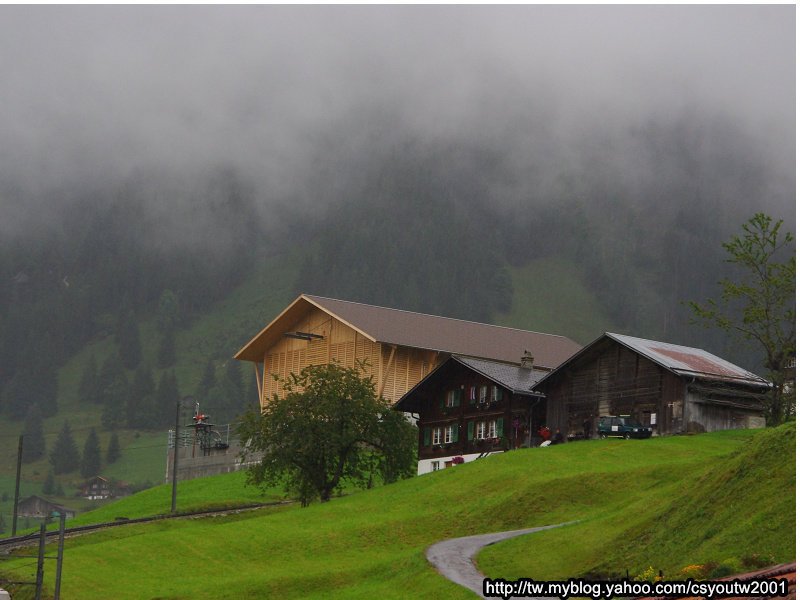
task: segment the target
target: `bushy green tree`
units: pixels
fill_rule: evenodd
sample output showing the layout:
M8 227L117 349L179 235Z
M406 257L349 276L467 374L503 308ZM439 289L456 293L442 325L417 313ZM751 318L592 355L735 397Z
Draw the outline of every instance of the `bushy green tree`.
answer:
M248 479L251 483L266 485L282 484L306 506L316 497L325 503L346 480L366 487L376 471L387 483L412 474L415 463L416 430L400 413L392 410L376 396L373 378L362 378L360 370L332 364L305 367L300 373L283 382L285 398L274 397L262 413L257 410L246 413L236 432L243 442L249 439L251 451L263 452L263 459L249 470Z
M740 341L757 346L763 359L762 363L773 385L765 408L769 424L779 424L794 414L794 388L787 385L787 378L795 360L796 295L794 238L791 232L780 230L784 222L758 212L742 226L742 233L722 245L728 254L727 262L736 267L737 279L726 278L719 282L721 294L719 299L708 299L704 304L689 302L696 317L707 326L713 325L736 336Z
M101 400L103 405L102 424L107 429L115 429L121 427L126 421L126 412L130 390L127 376L118 356L115 352L107 355L99 374L99 385L101 392Z
M79 466L80 460L80 455L72 434L68 421L65 421L63 426L59 433L49 457L55 474L67 473L73 471Z
M82 477L87 478L96 475L100 472L101 464L101 451L98 437L94 428L91 429L85 441L80 464L80 470Z

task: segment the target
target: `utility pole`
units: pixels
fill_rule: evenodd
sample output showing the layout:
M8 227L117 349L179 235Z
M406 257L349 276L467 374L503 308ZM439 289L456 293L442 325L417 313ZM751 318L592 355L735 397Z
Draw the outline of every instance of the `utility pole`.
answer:
M20 483L23 448L23 440L24 436L21 434L18 441L17 467L16 472L15 492L13 508L12 529L11 537L15 537L17 529L18 510Z
M46 535L46 525L43 521L40 526L39 547L37 567L35 600L41 600L43 583L44 569L44 559Z
M62 508L59 512L60 516L59 529L59 536L57 560L56 575L54 596L54 600L60 600L61 577L62 571L64 546L65 528L66 513Z
M176 513L177 495L177 471L178 463L179 441L180 413L182 402L181 400L177 400L176 405L176 415L174 433L173 455L172 474L172 488L171 513Z

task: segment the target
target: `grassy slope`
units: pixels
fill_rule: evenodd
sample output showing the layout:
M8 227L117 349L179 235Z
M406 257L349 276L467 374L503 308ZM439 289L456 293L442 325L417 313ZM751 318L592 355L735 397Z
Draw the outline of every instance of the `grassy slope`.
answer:
M603 310L593 296L583 284L580 271L575 264L565 260L548 258L534 261L523 267L510 269L514 291L510 312L495 315L494 320L496 324L542 332L564 335L580 343L587 343L599 337L604 332L616 329L613 324L603 316Z
M733 432L626 442L614 440L577 443L546 449L520 450L303 509L296 507L251 512L234 517L176 521L127 527L68 540L64 587L66 597L97 598L261 598L265 597L350 598L404 598L430 594L438 597L467 598L471 595L442 579L425 563L424 550L431 543L449 537L582 519L582 524L531 537L525 551L538 559L554 553L561 557L544 570L537 560L516 564L517 552L485 559L488 574L563 577L602 567L596 560L618 545L619 522L629 527L660 522L671 505L682 506L704 524L712 507L699 506L693 496L685 497L709 472L737 474L710 484L721 502L730 492L754 521L748 523L726 521L713 537L723 555L747 551L773 554L778 561L794 557L794 498L785 491L794 485L794 428L779 441L758 442L756 449L769 457L763 460L747 454L726 458L754 437L752 432ZM618 571L648 563L664 548L688 561L703 560L718 550L700 545L669 521L653 529L663 538L646 548L622 547L613 568ZM762 520L760 505L750 497L757 484L779 492L763 518L775 523L740 547L743 539L727 530L745 531ZM33 570L14 560L2 568L16 568L15 577L33 577ZM586 547L600 549L592 561L586 558ZM751 472L751 464L770 465Z
M230 357L291 300L291 289L296 271L296 258L277 256L265 260L248 280L177 336L176 345L177 364L175 369L182 394L192 394L209 357ZM77 396L81 373L90 356L94 355L99 366L115 345L110 337L89 344L59 370L59 414L44 420L44 427L48 452L65 420L69 421L80 451L91 426L97 429L104 454L111 434L100 429L101 407L82 404ZM136 484L162 482L165 474L166 432L119 431L123 455L117 463L105 467L101 474ZM7 493L11 501L0 502L0 512L9 524L14 490L17 439L24 423L3 419L3 442L0 446L0 494ZM23 497L34 493L39 494L50 466L46 458L23 466ZM92 502L83 502L73 496L82 480L77 471L60 477L66 496L51 498L72 508L85 509L92 506ZM153 321L149 320L140 324L144 358L153 364L157 343L157 337Z
M505 577L562 578L589 573L605 576L624 576L626 568L632 577L652 567L671 576L690 564L726 561L747 570L741 563L745 555L757 554L772 563L795 558L795 423L764 432L722 464L710 464L686 478L667 473L663 485L668 494L654 494L645 489L636 489L629 505L598 512L585 522L558 533L545 531L540 538L520 538L488 548L479 555L480 568ZM644 480L635 488L642 488L648 483ZM545 554L538 551L543 547L549 549Z

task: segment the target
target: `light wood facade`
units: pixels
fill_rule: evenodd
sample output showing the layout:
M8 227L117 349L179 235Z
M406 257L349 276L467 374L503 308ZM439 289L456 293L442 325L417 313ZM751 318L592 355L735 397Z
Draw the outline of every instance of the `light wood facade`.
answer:
M376 385L376 391L389 403L394 403L423 378L439 362L438 352L389 344L371 340L353 327L314 306L305 316L288 327L287 331L312 333L323 337L309 340L284 337L266 350L260 372L260 400L263 407L276 394L280 397L282 393L280 381L275 378L284 379L291 373L298 373L307 365L319 365L334 362L345 367L356 367L360 362L365 365L364 377L372 377Z

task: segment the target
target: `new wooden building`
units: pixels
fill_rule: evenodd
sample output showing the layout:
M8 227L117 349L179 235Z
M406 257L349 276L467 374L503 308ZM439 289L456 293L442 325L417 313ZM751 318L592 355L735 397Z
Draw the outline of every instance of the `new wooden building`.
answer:
M449 358L402 397L394 409L411 413L418 418L419 436L418 457L418 474L434 471L462 462L468 462L491 453L531 445L532 433L546 421L546 403L542 394L532 391L533 386L546 375L547 370L534 368L532 358L526 354L516 364L454 355Z
M254 363L260 399L262 407L276 394L281 395L280 385L272 375L284 378L290 373L297 373L307 365L325 364L334 361L346 367L355 367L358 361L366 361L366 375L374 377L377 392L390 403L395 403L424 377L454 354L516 363L526 349L533 353L534 366L542 370L551 370L581 348L578 344L565 337L479 323L303 294L293 302L236 354L235 358Z
M533 389L547 396L547 424L552 429L559 428L569 434L582 434L584 420L590 419L596 432L597 417L609 415L630 415L636 417L642 424L652 426L655 435L764 426L763 402L771 384L758 376L701 349L610 333L606 333L538 382Z

